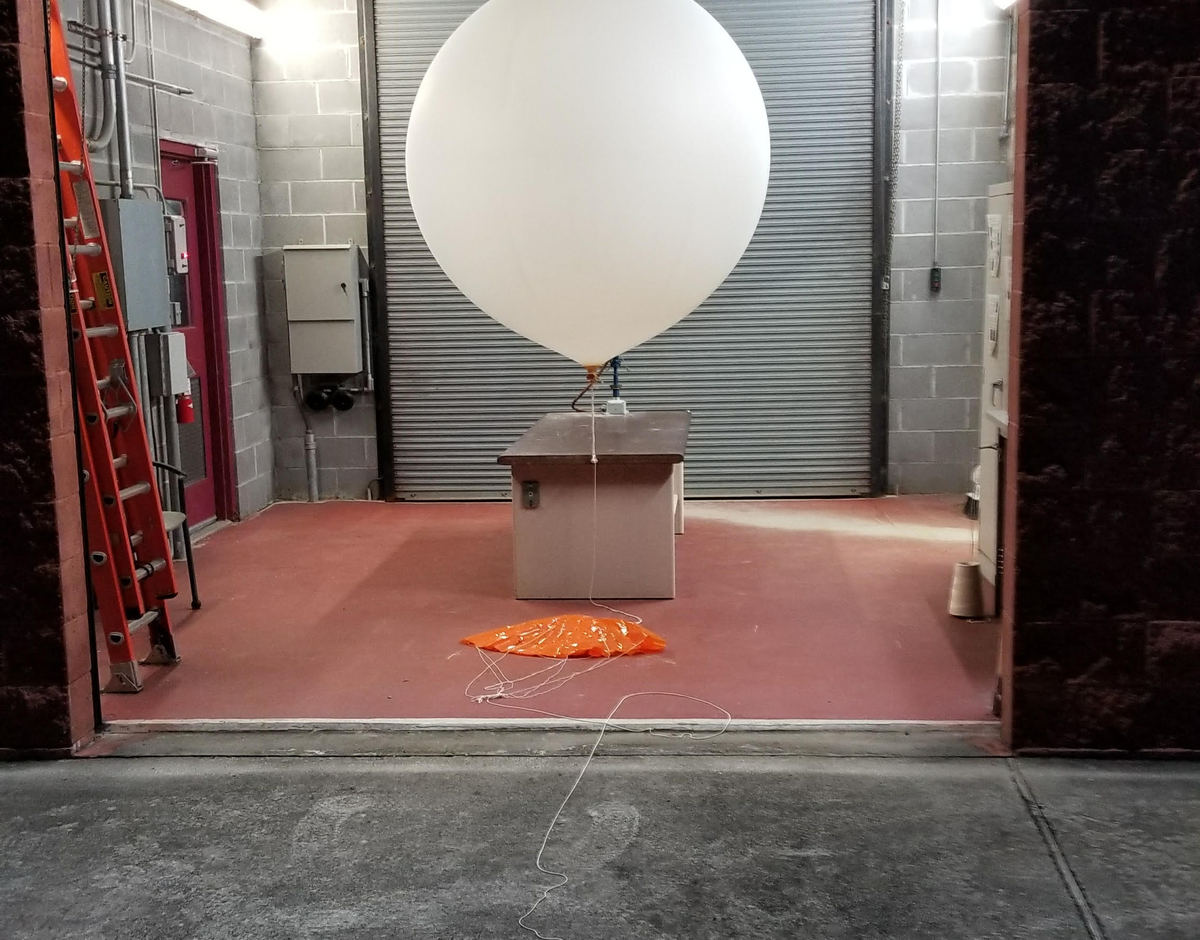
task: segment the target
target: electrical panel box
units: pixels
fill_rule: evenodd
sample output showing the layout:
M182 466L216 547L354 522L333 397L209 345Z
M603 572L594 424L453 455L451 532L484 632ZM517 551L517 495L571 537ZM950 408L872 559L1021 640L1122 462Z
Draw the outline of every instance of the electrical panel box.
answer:
M170 327L171 317L165 247L163 233L164 215L161 203L142 199L111 199L101 201L101 212L116 276L118 294L127 329L131 331Z
M187 358L185 335L179 332L156 332L148 335L145 342L146 362L145 366L150 396L155 397L170 397L191 392L191 372Z
M189 394L191 390L191 371L188 363L185 337L182 333L172 332L165 334L167 340L169 392L172 395Z
M981 573L991 587L998 588L1002 569L1002 549L1000 512L1003 471L1001 460L1008 434L1009 352L1013 220L1012 215L1013 186L1010 182L989 187L987 209L987 236L985 264L985 294L982 329L983 334L979 468L979 560ZM987 613L995 614L995 603L990 603Z
M293 374L349 374L361 372L364 368L362 306L360 286L360 250L353 244L334 246L296 246L283 248L284 274L291 368Z
M185 217L179 215L166 215L165 220L165 233L167 249L168 268L172 275L181 275L189 272L189 258L186 225Z

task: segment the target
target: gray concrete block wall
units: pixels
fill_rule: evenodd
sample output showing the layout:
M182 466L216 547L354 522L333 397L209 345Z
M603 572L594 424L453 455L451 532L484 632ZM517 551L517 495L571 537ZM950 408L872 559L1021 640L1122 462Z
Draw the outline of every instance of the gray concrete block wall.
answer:
M942 3L942 79L940 148L937 193L937 259L943 270L942 291L934 295L929 288L929 273L934 259L934 183L936 59L935 0L907 0L895 237L893 246L890 387L889 490L904 493L966 492L977 457L981 365L987 187L1009 178L1003 116L1009 20L990 0L957 0Z
M274 459L267 388L265 334L258 261L262 240L258 158L252 84L250 42L245 36L166 3L154 4L155 78L189 87L195 94L185 97L158 93L160 138L214 146L217 150L233 425L239 515L245 517L265 507L272 500ZM129 96L135 181L153 184L158 152L152 129L150 91L131 82ZM134 21L125 24L127 34L137 36L137 47L128 68L134 74L149 75L145 0L133 0ZM117 179L116 140L106 151L92 156L95 175L101 179ZM63 3L63 18L79 20L84 11L77 0ZM99 99L99 88L89 84L84 104L90 117ZM86 15L90 24L97 23L94 3L87 3ZM114 187L101 187L102 195L116 195Z
M270 371L270 396L274 442L274 494L279 499L307 499L303 439L306 425L294 397L288 350L281 248L295 244L357 244L365 249L367 236L359 67L359 32L356 0L267 0L262 5L268 14L292 17L303 42L274 46L269 39L254 51L254 96L260 154L263 245L262 271L267 322L266 342ZM378 478L373 395L360 394L352 411L306 413L316 435L321 498L364 498L369 485Z

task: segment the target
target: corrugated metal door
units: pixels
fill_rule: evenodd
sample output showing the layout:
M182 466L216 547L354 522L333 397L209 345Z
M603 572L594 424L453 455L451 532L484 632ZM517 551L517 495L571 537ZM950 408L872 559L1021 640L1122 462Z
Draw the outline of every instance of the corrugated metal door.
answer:
M870 432L875 0L701 0L740 45L759 79L772 126L772 176L762 221L747 253L725 284L698 311L625 357L623 393L633 409L683 408L694 414L687 464L688 495L858 495L870 489ZM410 498L482 498L508 495L508 472L494 462L501 451L544 413L565 410L585 380L580 367L517 336L479 312L446 278L423 242L408 201L404 176L404 142L411 105L422 76L436 52L460 22L481 5L477 0L374 0L396 494Z

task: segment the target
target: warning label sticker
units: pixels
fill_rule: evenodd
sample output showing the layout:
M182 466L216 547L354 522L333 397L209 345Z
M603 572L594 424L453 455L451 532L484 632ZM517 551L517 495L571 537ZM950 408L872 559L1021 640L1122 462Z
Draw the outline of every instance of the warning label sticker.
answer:
M103 271L92 274L92 279L95 292L95 301L97 309L109 310L115 308L115 300L108 272Z

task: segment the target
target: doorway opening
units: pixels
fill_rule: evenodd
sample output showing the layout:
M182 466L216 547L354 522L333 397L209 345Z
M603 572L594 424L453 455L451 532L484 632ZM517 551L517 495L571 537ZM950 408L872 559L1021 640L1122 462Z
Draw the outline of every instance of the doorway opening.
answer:
M179 458L184 475L188 521L194 527L236 517L236 487L233 458L230 381L216 165L200 147L165 140L160 142L163 196L168 220L175 229L168 272L173 330L185 336L192 405L191 420L179 423Z
M640 615L669 642L666 653L618 660L515 712L473 699L468 690L485 665L460 639L490 627L587 607L586 602L516 601L511 585L511 509L498 503L281 503L237 527L213 533L197 550L205 610L177 616L184 664L149 681L143 694L105 700L109 719L390 720L537 718L539 713L598 718L627 690L659 689L694 693L727 707L740 720L988 721L995 678L997 624L956 620L945 611L953 564L971 557L972 527L957 496L886 499L688 500L688 533L679 537L677 597L670 601L614 601ZM855 486L823 491L865 494L879 463L871 452L872 385L887 365L871 348L872 239L872 92L884 94L867 64L877 35L875 4L856 3L851 39L862 54L851 89L857 103L855 159L827 169L832 145L818 140L802 155L837 178L853 163L854 177L839 184L855 208L855 277L830 277L830 271L848 261L843 240L812 261L824 292L834 281L857 292L850 303L858 324L849 336L843 316L829 316L825 294L813 301L811 347L831 351L827 369L802 384L815 427L840 422L829 449L855 473ZM443 316L443 295L433 290L425 312L398 322L426 333L396 336L400 356L413 357L389 392L403 459L428 464L463 451L465 436L451 434L486 423L489 436L477 466L486 469L500 449L487 408L506 416L513 389L527 376L542 384L543 372L519 369L481 370L475 358L458 355L462 322ZM781 383L727 418L728 431L765 416L755 438L763 455L787 450L800 423L774 417L778 400L796 395L796 363L760 369L756 371ZM414 252L372 250L376 264L394 263L407 294L391 290L385 302L417 314L431 278L411 275ZM779 360L802 342L785 342L768 322L756 349ZM776 461L784 470L810 472L816 461L799 450ZM642 700L655 718L690 718L661 700ZM857 407L829 417L831 386ZM517 676L539 667L510 657L502 669ZM818 173L815 201L827 207L831 182ZM299 438L275 468L305 459ZM330 443L359 459L362 441ZM858 352L851 368L837 351L849 342ZM452 352L431 363L430 339ZM752 384L735 375L732 383L745 399ZM731 466L745 455L727 441ZM277 401L279 415L295 423L296 415ZM843 88L847 77L834 75L825 84ZM432 486L411 496L436 499ZM458 362L459 386L445 358ZM775 298L763 310L788 306ZM701 408L695 398L674 405ZM377 209L372 226L388 216Z

